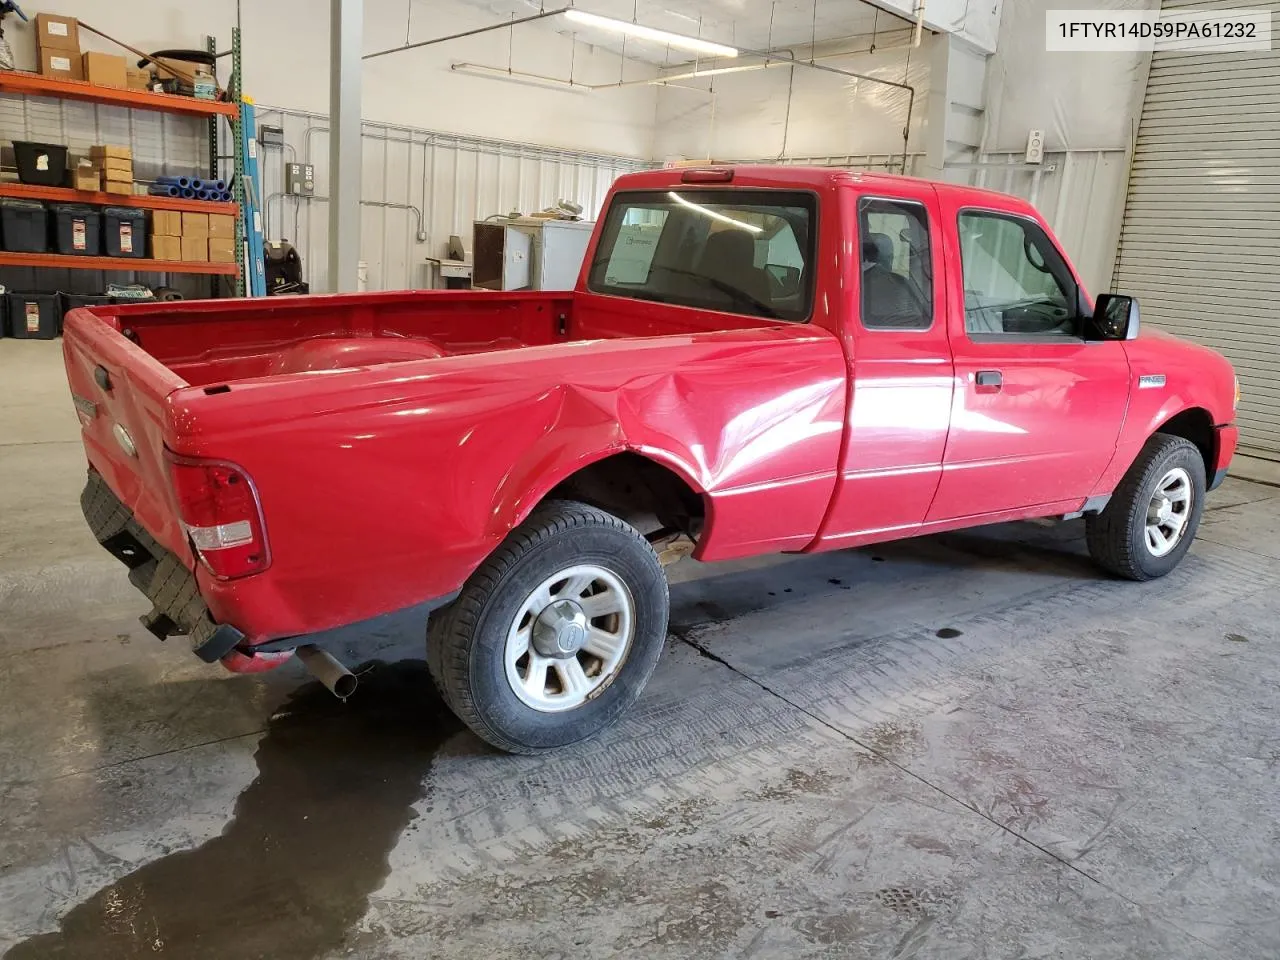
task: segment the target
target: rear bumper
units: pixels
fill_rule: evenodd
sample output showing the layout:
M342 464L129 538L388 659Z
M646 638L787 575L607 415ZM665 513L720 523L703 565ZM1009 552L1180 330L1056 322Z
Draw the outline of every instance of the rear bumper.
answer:
M195 577L176 556L161 545L134 518L97 471L91 470L81 498L82 511L95 537L104 548L128 567L130 582L152 602L153 610L139 619L159 639L181 635L190 637L193 653L206 662L215 663L228 654L246 638L234 625L216 623L199 592Z
M254 672L276 666L300 644L323 642L325 630L276 633L272 640L249 634L243 629L249 621L235 617L240 626L218 621L201 591L200 579L138 523L100 474L91 468L81 499L82 511L95 537L104 548L128 567L130 582L153 603L153 609L139 620L160 640L172 636L189 636L193 652L207 663L219 662L234 672ZM456 598L456 592L394 611L342 624L338 628L368 626L376 629L384 617L414 612L425 616ZM227 586L247 581L229 581Z

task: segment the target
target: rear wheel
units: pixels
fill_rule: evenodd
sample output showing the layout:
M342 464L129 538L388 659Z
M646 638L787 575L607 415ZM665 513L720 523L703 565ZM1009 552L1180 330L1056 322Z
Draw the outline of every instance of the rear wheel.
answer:
M538 508L472 576L451 606L433 615L428 636L428 665L445 702L480 738L509 753L537 753L589 739L613 723L637 699L655 666L665 639L669 604L666 578L653 548L635 529L613 515L581 503L560 500Z
M1100 566L1120 576L1141 582L1168 574L1182 560L1195 537L1201 517L1206 486L1204 461L1198 449L1185 439L1158 433L1148 442L1102 514L1087 519L1087 540L1091 556Z

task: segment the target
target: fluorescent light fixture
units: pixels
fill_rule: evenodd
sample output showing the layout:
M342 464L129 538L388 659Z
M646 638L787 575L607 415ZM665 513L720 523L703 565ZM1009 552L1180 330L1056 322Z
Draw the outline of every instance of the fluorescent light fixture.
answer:
M688 200L672 190L668 195L672 200L711 219L754 234L759 234L763 232L763 227L741 221L735 219Z
M582 25L607 30L642 39L669 45L676 48L717 57L736 57L740 53L736 48L685 35L648 27L635 23L597 15L574 9L564 11L565 18Z
M466 62L455 62L450 65L451 71L486 78L518 83L524 86L537 86L581 94L589 94L592 88L588 85L558 78L486 65Z

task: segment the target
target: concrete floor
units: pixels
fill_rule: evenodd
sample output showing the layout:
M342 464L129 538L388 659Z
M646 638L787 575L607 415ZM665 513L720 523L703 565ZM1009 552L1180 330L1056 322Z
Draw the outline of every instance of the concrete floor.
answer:
M1212 498L1199 543L1172 577L1146 586L1103 580L1083 557L1077 526L1017 525L838 554L680 571L667 653L640 704L622 724L594 745L539 759L495 755L459 726L434 699L423 667L421 625L402 621L343 641L368 668L359 694L343 706L291 665L261 678L234 677L194 661L180 640L161 646L135 620L145 607L116 564L91 541L77 508L84 463L55 343L2 341L0 360L0 949L6 958L269 958L602 957L1255 958L1280 956L1280 490L1232 480Z

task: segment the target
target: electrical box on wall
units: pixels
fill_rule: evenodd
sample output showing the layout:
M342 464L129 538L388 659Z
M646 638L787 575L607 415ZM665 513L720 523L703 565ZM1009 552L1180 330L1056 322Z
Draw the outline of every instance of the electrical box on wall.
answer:
M284 128L279 126L263 125L259 127L259 142L263 147L282 148L285 144Z
M1043 162L1045 150L1044 141L1044 130L1034 129L1030 131L1028 141L1026 152L1026 162L1029 164L1039 164Z
M307 197L314 196L314 168L312 164L290 163L286 165L286 177L285 188L287 194Z

